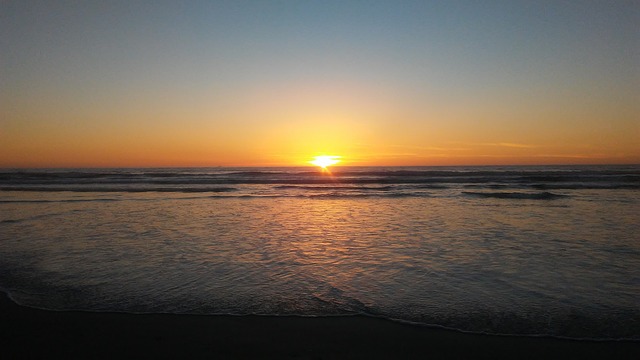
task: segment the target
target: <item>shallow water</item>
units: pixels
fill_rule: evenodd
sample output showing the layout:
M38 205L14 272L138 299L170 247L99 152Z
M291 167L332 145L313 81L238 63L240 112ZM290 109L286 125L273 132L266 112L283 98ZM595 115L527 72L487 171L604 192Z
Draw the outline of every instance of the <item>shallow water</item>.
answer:
M536 334L584 338L640 338L640 167L620 167L380 168L345 168L329 174L306 169L154 169L6 171L0 175L0 285L19 303L40 308L106 311L220 314L294 314L308 316L362 314L471 331L507 334Z

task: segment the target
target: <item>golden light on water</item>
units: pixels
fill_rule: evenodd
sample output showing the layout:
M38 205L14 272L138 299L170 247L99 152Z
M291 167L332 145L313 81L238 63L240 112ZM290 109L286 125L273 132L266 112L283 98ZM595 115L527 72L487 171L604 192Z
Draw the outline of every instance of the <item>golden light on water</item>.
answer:
M334 165L340 162L340 156L328 156L325 155L321 156L317 156L313 158L315 159L309 162L312 164L318 166L324 169L325 169L329 166Z

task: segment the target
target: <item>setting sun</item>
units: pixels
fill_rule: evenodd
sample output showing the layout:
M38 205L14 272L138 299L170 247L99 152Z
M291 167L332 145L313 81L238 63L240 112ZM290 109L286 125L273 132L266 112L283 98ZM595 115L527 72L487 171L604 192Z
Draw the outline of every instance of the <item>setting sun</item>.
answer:
M315 159L309 162L312 164L318 166L324 169L325 169L329 166L336 164L340 162L340 156L317 156L313 158Z

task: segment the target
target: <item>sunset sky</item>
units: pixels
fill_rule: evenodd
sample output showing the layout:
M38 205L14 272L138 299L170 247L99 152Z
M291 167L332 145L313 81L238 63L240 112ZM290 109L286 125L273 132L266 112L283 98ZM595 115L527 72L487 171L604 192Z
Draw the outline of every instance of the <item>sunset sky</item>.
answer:
M0 2L0 167L237 166L303 165L316 155L339 155L345 165L426 165L640 163L640 1L240 1L4 1Z

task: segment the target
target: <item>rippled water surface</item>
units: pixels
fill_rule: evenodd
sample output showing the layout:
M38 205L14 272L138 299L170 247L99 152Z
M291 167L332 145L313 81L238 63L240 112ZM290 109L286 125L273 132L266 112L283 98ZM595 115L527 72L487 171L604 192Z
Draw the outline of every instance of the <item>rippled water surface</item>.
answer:
M155 170L153 177L142 170L120 170L96 176L87 171L4 172L0 176L0 286L19 303L43 308L109 311L223 314L332 315L365 314L471 331L514 334L541 334L586 338L640 338L640 170L636 167L614 168L535 168L523 173L522 168L453 168L435 173L430 169L356 169L330 175L288 170L233 171L228 169L198 170Z

